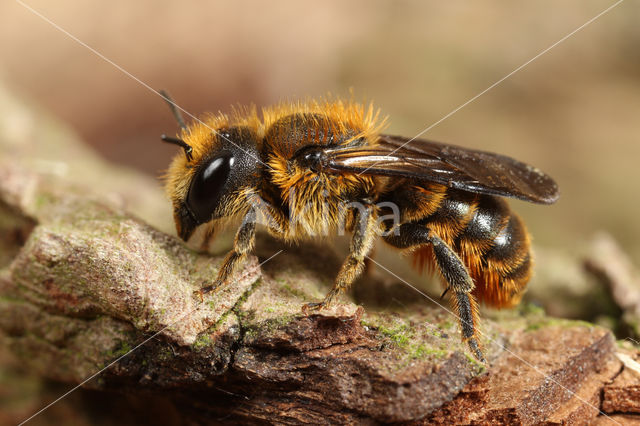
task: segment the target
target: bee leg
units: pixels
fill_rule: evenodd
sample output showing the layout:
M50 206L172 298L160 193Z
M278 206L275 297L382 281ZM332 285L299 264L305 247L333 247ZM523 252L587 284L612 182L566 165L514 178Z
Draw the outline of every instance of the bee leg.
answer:
M233 273L237 267L246 257L252 251L255 241L255 221L251 220L245 220L237 232L234 241L234 247L227 255L223 261L216 279L213 284L202 288L194 293L201 298L206 294L216 290L220 286L224 284Z
M414 224L402 224L398 234L385 237L385 241L398 248L408 248L426 244L432 245L436 263L448 286L443 295L451 290L451 298L453 307L458 317L463 339L467 344L471 351L478 360L485 362L484 358L477 339L477 331L476 326L478 322L477 302L471 293L475 286L471 277L464 263L451 247L438 236L424 225Z
M370 252L364 260L364 273L366 277L371 277L375 269L375 264L371 259L371 257L375 257L375 247L372 247L371 251Z
M466 341L474 356L482 362L486 362L480 349L476 335L476 324L478 323L477 302L471 293L475 286L466 267L458 255L441 239L436 235L430 232L430 237L434 252L437 264L442 274L452 291L451 300L458 317L462 333L463 340Z
M329 306L337 295L348 289L351 285L361 274L364 269L366 256L371 252L374 241L377 235L376 229L377 219L373 205L365 205L365 209L359 210L357 217L360 219L355 221L355 227L350 246L350 253L340 269L332 288L321 302L303 304L303 313L307 314L311 311L319 310Z

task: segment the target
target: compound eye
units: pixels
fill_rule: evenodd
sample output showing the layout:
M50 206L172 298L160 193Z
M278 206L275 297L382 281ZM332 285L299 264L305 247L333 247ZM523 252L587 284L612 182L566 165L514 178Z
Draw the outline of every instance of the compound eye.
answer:
M205 223L211 220L214 211L218 205L223 194L223 189L229 177L234 161L234 157L232 153L227 151L222 151L219 155L202 165L196 173L191 184L187 198L187 206L195 218L198 223Z

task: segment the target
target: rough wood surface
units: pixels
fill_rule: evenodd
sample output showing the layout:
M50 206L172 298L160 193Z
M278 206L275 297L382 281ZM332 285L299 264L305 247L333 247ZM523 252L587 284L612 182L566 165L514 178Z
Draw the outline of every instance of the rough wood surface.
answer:
M626 366L615 379L606 385L603 390L603 401L602 408L605 413L633 413L640 414L640 354L636 351L625 351L619 353L619 356Z
M615 354L618 350L611 332L591 324L547 318L539 309L527 307L498 315L484 314L482 343L490 365L480 365L467 353L452 315L391 278L372 273L357 284L355 301L347 296L331 310L309 316L301 315L302 303L320 299L329 288L341 260L325 246L311 244L291 249L262 238L258 250L228 287L201 302L192 293L215 275L222 258L191 250L172 236L167 204L153 180L107 165L75 145L69 135L35 124L23 133L0 132L0 341L11 353L11 364L0 355L0 374L5 365L17 365L34 380L53 380L74 386L104 368L103 372L85 385L100 402L100 418L122 419L121 411L132 413L134 423L152 414L140 407L153 400L157 422L175 424L240 423L325 424L334 423L485 424L508 423L535 424L579 424L591 421L612 422L601 410L620 418L637 412L637 376L630 374ZM59 395L46 394L48 399L33 403L13 417L0 417L10 423L22 420ZM108 399L117 393L128 396L117 410L108 411ZM21 386L0 387L0 394L12 396L25 391ZM76 395L60 401L59 406L83 403ZM28 155L34 151L47 156L46 163ZM637 351L629 349L627 355L637 359ZM48 138L55 133L55 150Z

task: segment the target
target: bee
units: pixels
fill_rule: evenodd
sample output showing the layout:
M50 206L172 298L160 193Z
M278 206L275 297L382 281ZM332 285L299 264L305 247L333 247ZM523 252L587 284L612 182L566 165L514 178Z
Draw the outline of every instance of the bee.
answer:
M506 156L432 141L382 134L386 121L371 104L366 106L351 100L330 99L281 104L263 109L261 119L255 107L237 108L229 115L213 115L187 126L169 96L162 92L181 128L177 137L162 136L163 141L180 146L185 151L173 159L166 176L166 190L172 202L177 234L186 242L198 226L205 225L207 239L230 218L242 219L231 250L226 256L215 280L198 292L202 296L225 285L254 246L258 217L262 218L269 233L285 242L296 242L343 228L352 233L349 252L330 290L322 301L303 305L305 313L327 307L360 276L377 238L411 255L418 267L429 266L439 272L458 319L462 337L475 357L484 362L478 335L478 301L499 308L515 306L519 301L532 274L530 237L523 223L502 197L510 197L541 204L552 204L559 196L556 182L538 169Z

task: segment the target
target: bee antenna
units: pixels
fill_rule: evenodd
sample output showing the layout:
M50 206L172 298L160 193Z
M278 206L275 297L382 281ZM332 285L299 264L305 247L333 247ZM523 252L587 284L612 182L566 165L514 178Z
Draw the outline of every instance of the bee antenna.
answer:
M167 143L169 143L177 145L183 148L187 159L190 163L193 159L192 151L193 151L192 147L184 141L183 140L178 138L170 137L164 134L161 135L161 140Z
M183 119L182 115L180 111L177 107L175 103L168 93L164 90L159 90L158 93L162 96L169 106L179 126L182 130L186 130L187 127Z

